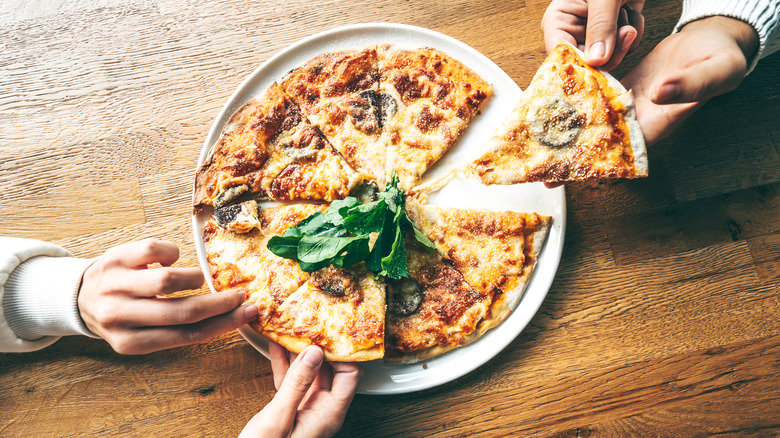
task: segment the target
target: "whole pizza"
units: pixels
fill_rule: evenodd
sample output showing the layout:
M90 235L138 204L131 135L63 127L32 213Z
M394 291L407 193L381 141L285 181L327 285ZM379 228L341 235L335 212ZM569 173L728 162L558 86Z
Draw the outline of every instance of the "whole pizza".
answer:
M327 360L418 362L473 342L506 319L516 307L530 279L553 218L532 212L496 211L447 208L428 204L428 195L447 181L421 185L423 175L453 147L490 97L493 87L468 67L447 54L432 48L409 50L386 44L320 54L285 75L233 113L196 175L192 210L209 214L201 234L214 290L242 288L260 313L250 327L295 353L312 344L323 348ZM633 123L631 101L597 70L587 70L576 56L560 50L553 61L548 59L535 81L477 160L452 175L477 178L485 184L513 184L540 181L642 176L646 171L640 133ZM588 99L600 99L600 105L590 105ZM555 158L571 165L563 169ZM619 157L613 164L604 157Z

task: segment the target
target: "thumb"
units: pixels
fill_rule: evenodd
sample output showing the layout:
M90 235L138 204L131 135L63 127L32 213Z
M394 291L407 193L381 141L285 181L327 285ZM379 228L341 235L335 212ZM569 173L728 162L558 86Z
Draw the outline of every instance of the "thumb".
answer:
M293 361L288 370L277 393L269 404L277 413L277 417L279 421L292 427L297 413L297 409L300 403L312 385L318 374L324 358L322 350L316 346L309 346Z
M618 17L621 5L621 1L609 0L592 0L588 2L588 10L585 49L586 59L589 64L593 66L600 66L606 63L610 59L615 48L617 35Z
M690 66L690 59L684 61L688 66L684 68L668 68L672 73L664 74L652 87L649 94L653 103L658 104L697 102L704 102L711 98L735 90L744 77L746 69L746 62L741 53L732 55L729 50L716 53Z

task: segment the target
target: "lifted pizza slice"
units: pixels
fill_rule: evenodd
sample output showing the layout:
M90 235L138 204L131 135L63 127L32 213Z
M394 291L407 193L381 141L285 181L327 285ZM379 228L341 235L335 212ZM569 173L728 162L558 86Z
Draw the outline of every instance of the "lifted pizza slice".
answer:
M637 121L632 94L608 73L590 67L584 60L581 52L569 44L561 42L551 53L535 75L531 83L512 113L489 141L480 157L470 166L485 184L512 184L537 181L552 182L614 178L634 178L648 175L648 165L644 139Z
M510 314L520 300L529 281L551 223L551 217L537 214L506 211L471 210L439 207L425 204L425 195L418 194L407 199L407 212L414 225L432 241L440 255L462 274L467 283L480 294L492 298L488 315L480 325L480 330L484 331L499 324Z
M387 147L385 178L389 179L393 172L398 172L402 188L408 189L417 184L424 173L449 150L492 92L492 86L463 64L443 52L428 48L406 50L383 44L379 49L379 91L385 102L383 106L383 134Z

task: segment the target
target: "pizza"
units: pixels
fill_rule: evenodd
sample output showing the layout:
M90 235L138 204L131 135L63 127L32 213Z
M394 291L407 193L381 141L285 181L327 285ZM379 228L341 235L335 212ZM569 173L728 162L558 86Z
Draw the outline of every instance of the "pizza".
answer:
M460 332L456 343L438 345L439 349L462 345L471 342L506 319L519 302L530 279L552 222L552 217L531 213L446 208L427 204L425 192L410 193L406 206L409 217L416 227L430 239L443 260L457 272L473 292L456 301L462 306L469 302L469 311L475 312L470 319L459 321L447 330L455 328Z
M438 50L427 48L409 49L383 45L320 54L291 71L234 113L196 174L193 210L207 218L202 231L211 282L216 291L239 287L248 291L247 300L259 307L258 319L249 324L255 331L296 353L311 344L321 346L328 361L383 360L406 363L423 361L471 343L506 320L519 303L535 271L553 218L534 212L498 211L444 207L430 204L427 197L456 177L476 173L484 184L513 184L530 181L554 181L646 176L647 160L631 97L613 78L588 66L574 47L561 43L545 61L510 115L491 139L479 159L437 181L421 184L427 170L440 161L460 138L492 93L492 86L459 61Z
M539 69L511 114L486 145L483 154L470 165L484 184L512 184L537 181L552 182L614 178L632 178L648 176L648 165L644 139L637 121L632 94L608 73L589 67L580 51L568 43L562 42L553 50Z

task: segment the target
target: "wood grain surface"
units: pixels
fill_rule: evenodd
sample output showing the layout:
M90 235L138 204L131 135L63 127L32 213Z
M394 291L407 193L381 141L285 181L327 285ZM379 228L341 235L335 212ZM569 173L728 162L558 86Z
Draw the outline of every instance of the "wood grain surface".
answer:
M736 91L710 101L669 138L649 149L651 176L642 180L567 184L568 223L563 258L550 292L531 324L502 352L476 371L443 386L406 395L355 397L340 437L565 436L779 436L780 432L780 88L780 54L765 58ZM0 9L0 234L49 240L82 257L95 257L116 244L152 236L171 240L181 247L180 266L197 266L189 217L194 167L210 125L225 101L250 72L279 50L311 34L345 24L386 21L418 25L448 34L481 51L525 88L545 54L539 23L548 1L266 1L89 0L80 2L3 0ZM0 436L233 436L275 394L269 362L233 331L207 343L141 356L119 356L102 340L71 336L35 353L0 355ZM672 29L680 12L680 1L658 0L645 6L647 27L642 45L614 72L619 78Z

